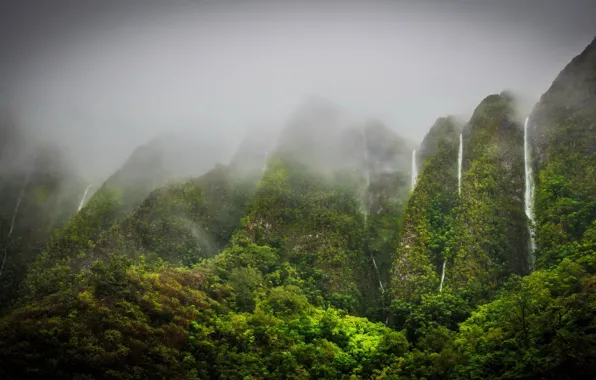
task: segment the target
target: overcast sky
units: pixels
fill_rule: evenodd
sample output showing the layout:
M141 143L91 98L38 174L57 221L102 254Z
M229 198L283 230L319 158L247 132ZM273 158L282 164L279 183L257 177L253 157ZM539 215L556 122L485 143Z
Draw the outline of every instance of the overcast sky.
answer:
M19 122L39 137L57 142L82 170L98 175L107 176L139 145L161 131L182 129L195 131L200 137L224 139L234 147L251 126L281 126L307 95L318 95L333 101L358 118L376 117L405 137L419 142L437 117L452 114L468 116L485 96L507 88L523 95L526 102L534 102L546 90L558 72L596 36L596 1L481 0L321 2L209 1L105 1L22 1L0 5L0 101L15 108Z

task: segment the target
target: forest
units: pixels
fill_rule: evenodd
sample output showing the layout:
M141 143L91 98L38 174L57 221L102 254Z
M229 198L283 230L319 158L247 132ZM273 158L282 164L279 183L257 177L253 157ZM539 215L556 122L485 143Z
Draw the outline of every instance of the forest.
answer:
M89 188L72 174L57 152L41 147L28 172L1 172L0 205L0 379L534 379L592 379L596 377L596 39L561 71L528 116L520 113L516 96L506 91L482 99L467 122L452 116L439 117L418 147L375 120L355 125L342 126L338 109L321 99L309 99L296 111L270 150L259 138L247 139L229 164L218 164L200 176L182 180L169 177L173 147L155 140L136 150L125 165L86 198ZM9 155L28 143L13 124L1 123L0 155Z

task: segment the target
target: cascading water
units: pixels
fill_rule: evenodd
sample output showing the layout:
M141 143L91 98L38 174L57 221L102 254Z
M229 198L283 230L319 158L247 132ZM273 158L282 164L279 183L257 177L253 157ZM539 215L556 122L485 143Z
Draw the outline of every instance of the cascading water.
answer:
M416 183L417 174L416 155L416 151L415 148L412 152L412 159L411 178L411 190L413 191L415 187Z
M384 287L381 281L380 276L379 270L373 255L372 254L370 255L373 263L373 265L377 274L381 291L382 294L384 294Z
M460 134L459 136L459 140L458 161L458 194L462 195L461 194L462 172L463 151L463 141L462 134Z
M442 290L445 277L446 267L446 260L444 259L442 267L442 273L441 277L440 286L439 292L443 291Z
M0 266L0 276L2 275L3 269L6 261L7 255L7 246L13 231L15 222L18 212L19 207L21 203L26 187L28 183L31 172L29 172L26 177L22 187L21 188L13 213L10 227L7 238L7 242L4 247L3 257L2 262Z
M81 200L79 204L77 212L78 212L83 208L86 197L92 185L90 183L86 188L83 195Z
M369 164L368 147L366 135L364 128L361 128L360 132L362 137L363 145L363 153L365 164L365 168L364 173L365 171L366 191L367 191L370 185L370 173ZM371 259L376 272L382 294L384 294L384 287L382 283L380 273L374 257L371 252L370 254ZM365 223L367 219L368 210L365 205L365 213L364 211Z
M534 256L535 244L533 232L534 219L533 216L533 181L532 168L530 158L528 135L529 117L526 117L524 124L524 152L525 174L525 192L524 196L525 212L528 219L528 227L530 238L529 244L530 248L529 255L529 261L530 269L533 268L535 259Z

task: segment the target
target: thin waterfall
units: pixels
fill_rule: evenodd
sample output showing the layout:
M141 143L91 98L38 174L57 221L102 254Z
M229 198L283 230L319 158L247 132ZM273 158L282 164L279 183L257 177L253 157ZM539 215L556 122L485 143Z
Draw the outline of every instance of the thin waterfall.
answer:
M441 292L443 287L445 277L446 269L446 259L444 259L442 267L442 273L441 277L440 286L439 292Z
M14 228L15 221L17 216L19 207L21 203L26 187L28 183L31 172L31 170L27 175L23 184L20 191L15 208L13 212L10 228L7 236L7 240L4 249L2 262L0 266L0 276L2 275L3 269L6 261L7 255L7 247Z
M412 159L411 178L411 190L413 191L415 187L416 183L417 174L416 155L416 151L415 148L412 152Z
M534 222L533 213L533 194L534 188L532 170L529 148L528 133L529 117L526 117L524 124L524 152L525 174L525 192L524 196L525 212L528 219L528 229L530 237L529 245L530 249L529 254L529 261L530 269L534 268L535 256L534 258L535 243L533 231Z
M460 134L459 136L459 140L458 161L458 194L461 195L462 172L463 151L463 141L462 134Z
M86 188L83 195L81 200L79 204L77 212L78 212L83 208L88 192L90 189L92 185L90 183Z
M384 287L380 279L380 273L373 255L372 254L370 255L373 263L373 265L377 274L379 280L380 290L381 288L381 293L384 294Z
M363 154L365 162L365 172L366 190L367 192L370 185L370 173L369 162L368 147L365 129L361 127L361 133L363 144ZM384 287L381 281L380 273L374 257L370 251L370 256L374 267L376 272L382 294L384 294ZM367 219L368 210L365 205L365 213L364 211L365 223Z

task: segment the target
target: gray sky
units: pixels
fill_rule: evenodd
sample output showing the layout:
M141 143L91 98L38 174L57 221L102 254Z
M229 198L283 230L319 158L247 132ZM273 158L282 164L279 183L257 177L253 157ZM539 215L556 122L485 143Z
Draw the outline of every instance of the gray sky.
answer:
M191 130L201 137L225 140L228 146L237 145L250 126L283 125L302 100L310 94L326 97L357 118L376 117L405 137L419 142L437 117L449 114L468 116L485 96L508 88L522 95L530 105L546 90L558 72L596 36L596 1L483 0L321 2L209 1L84 1L23 1L0 5L0 99L16 107L19 122L40 138L58 142L88 176L107 176L139 145L163 130Z

